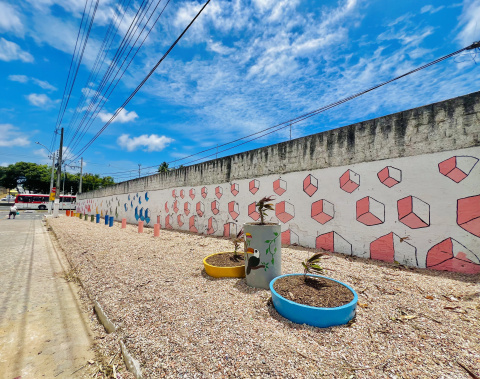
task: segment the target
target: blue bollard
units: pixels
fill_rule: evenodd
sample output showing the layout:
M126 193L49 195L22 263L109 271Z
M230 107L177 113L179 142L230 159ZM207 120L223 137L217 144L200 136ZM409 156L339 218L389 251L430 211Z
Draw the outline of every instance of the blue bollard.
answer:
M108 225L109 221L109 216L107 215L105 215L105 225Z
M99 223L100 221L100 214L96 214L96 223Z
M109 216L109 227L112 227L113 226L114 218L112 215L110 218Z

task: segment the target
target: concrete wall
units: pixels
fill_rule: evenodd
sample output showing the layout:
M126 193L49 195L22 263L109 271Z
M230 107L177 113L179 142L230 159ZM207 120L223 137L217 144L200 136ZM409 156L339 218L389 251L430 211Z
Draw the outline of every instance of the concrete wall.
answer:
M480 91L465 96L259 149L215 160L167 173L134 180L79 196L78 211L115 215L117 219L126 217L130 223L142 219L149 225L159 220L163 227L217 235L226 235L236 232L244 222L254 221L257 217L253 203L263 196L276 194L276 208L270 219L282 223L282 239L284 243L293 243L367 257L400 262L411 265L472 273L480 271L479 249L480 227L480 167L477 163L480 156Z

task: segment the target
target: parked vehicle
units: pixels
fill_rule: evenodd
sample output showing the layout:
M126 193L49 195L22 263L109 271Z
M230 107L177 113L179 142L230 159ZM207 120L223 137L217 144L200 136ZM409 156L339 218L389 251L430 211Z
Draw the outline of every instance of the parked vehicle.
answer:
M15 199L15 203L18 209L33 209L46 210L48 207L49 199L49 195L45 194L19 194ZM68 195L60 195L59 200L59 210L69 210L76 209L76 196Z
M0 198L0 202L14 202L15 198L15 196L11 195L7 195L7 196L1 199Z

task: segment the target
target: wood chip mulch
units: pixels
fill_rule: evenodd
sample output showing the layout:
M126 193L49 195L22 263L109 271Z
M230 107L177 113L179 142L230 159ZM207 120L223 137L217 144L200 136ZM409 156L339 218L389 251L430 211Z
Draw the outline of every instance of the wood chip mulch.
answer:
M356 319L348 325L323 329L292 323L279 315L272 306L270 291L248 287L243 279L214 279L204 273L202 259L213 252L230 251L230 243L225 239L174 231L162 230L159 238L153 237L153 229L146 228L144 234L137 234L137 226L129 225L123 230L117 222L112 228L76 218L60 217L47 220L86 290L101 303L105 311L117 326L117 331L98 341L103 351L111 357L117 352L119 339L123 340L132 355L139 360L145 378L171 377L194 378L252 377L303 378L471 378L480 374L480 276L409 268L382 262L334 254L321 261L329 276L353 287L359 296ZM302 272L301 262L313 254L313 250L295 247L282 247L282 272L287 273Z

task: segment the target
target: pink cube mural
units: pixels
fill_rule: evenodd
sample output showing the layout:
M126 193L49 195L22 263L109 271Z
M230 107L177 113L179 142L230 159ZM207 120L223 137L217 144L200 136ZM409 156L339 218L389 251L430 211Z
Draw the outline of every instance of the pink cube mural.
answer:
M217 230L217 221L212 217L208 218L206 234L211 235L215 234L215 233Z
M191 232L198 233L198 229L197 216L194 215L189 218L189 229Z
M177 216L177 223L179 227L182 227L184 225L184 221L183 216L182 214L178 215Z
M223 236L225 237L236 236L237 234L237 224L234 223L234 222L231 222L224 224L224 229Z
M184 205L184 213L187 217L189 215L190 211L190 204L189 202L185 202Z
M199 217L202 217L204 215L205 209L203 202L197 202L196 207L196 212Z
M303 189L306 194L311 197L317 191L318 187L318 179L312 175L310 174L304 179L303 184Z
M239 187L238 183L232 183L231 186L231 193L235 196L237 196L239 192Z
M284 201L281 202L276 204L275 207L275 214L278 219L283 223L287 223L289 221L294 218L295 214L294 206L291 203Z
M231 217L235 220L238 218L239 214L239 204L234 201L232 201L228 203L228 210Z
M205 187L202 187L201 191L201 195L203 198L207 198L206 197L208 193L208 189L204 186Z
M480 194L479 195L462 198L457 200L457 224L462 228L475 236L480 237Z
M397 204L398 214L398 220L407 226L412 229L415 229L427 227L430 225L430 208L429 204L413 196L409 196L402 199L398 200Z
M256 179L249 181L249 191L253 194L254 194L258 191L260 186L260 182Z
M299 236L290 229L287 230L282 232L281 233L281 242L282 244L291 245L298 245L299 243Z
M256 202L254 202L248 205L248 216L254 220L257 221L260 217L260 215L256 207Z
M215 195L219 200L222 197L223 193L223 188L219 186L218 185L215 189Z
M478 158L470 156L454 156L438 164L439 172L452 180L457 183L458 183L465 179L470 173L474 167L478 162Z
M402 171L398 169L391 166L386 166L386 167L377 173L377 177L379 178L380 182L390 188L400 183L402 179Z
M469 274L475 274L480 273L480 260L477 255L453 238L448 238L435 245L427 252L426 267L431 269L461 272Z
M395 261L408 266L418 266L417 255L417 249L402 238L392 232L381 237L370 243L370 258L393 263Z
M322 224L324 224L333 219L335 214L334 205L325 199L322 199L313 203L312 202L311 211L311 217L316 221Z
M347 170L340 178L340 188L346 192L351 193L355 190L360 186L360 177L358 174L351 170Z
M330 232L319 235L316 239L316 245L315 245L317 249L322 249L326 251L336 252L345 254L352 255L352 245L345 239L340 235L334 231Z
M382 203L368 196L361 199L356 202L356 217L357 221L362 223L368 226L378 225L384 223L385 219L385 205Z
M215 200L211 202L211 210L214 215L217 215L219 212L219 202Z
M194 190L193 188L189 190L189 197L193 200L195 197L195 188Z
M273 182L273 190L276 194L280 196L284 194L282 193L285 193L287 189L287 182L281 179L278 179Z

